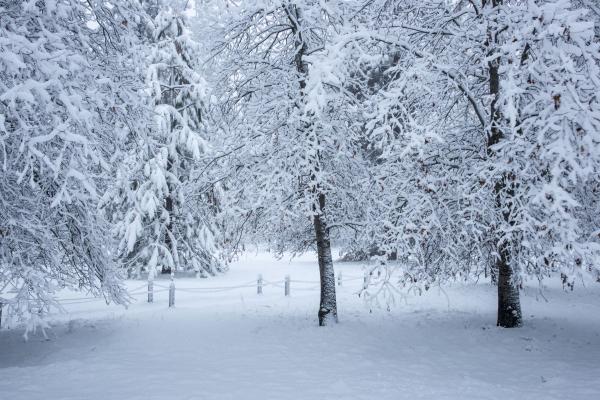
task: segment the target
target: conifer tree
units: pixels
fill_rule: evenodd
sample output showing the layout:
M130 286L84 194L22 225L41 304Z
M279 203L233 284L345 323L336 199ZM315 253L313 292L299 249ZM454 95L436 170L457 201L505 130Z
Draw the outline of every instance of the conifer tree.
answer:
M172 273L176 270L192 270L202 275L213 274L222 269L215 239L214 200L203 193L201 161L205 161L208 153L206 108L207 84L199 74L199 61L198 46L187 29L184 6L165 2L149 10L157 14L149 19L148 56L146 78L148 99L153 110L153 118L148 128L139 132L139 138L126 162L127 169L121 172L119 194L114 200L122 209L116 233L120 239L119 257L128 270L138 274L143 268L152 276L157 269L164 273Z

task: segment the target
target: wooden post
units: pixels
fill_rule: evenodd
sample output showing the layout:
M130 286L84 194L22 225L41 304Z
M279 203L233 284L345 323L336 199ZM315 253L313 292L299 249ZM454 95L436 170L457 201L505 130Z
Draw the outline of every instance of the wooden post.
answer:
M172 278L169 288L169 307L174 307L175 303L175 285L173 280Z
M285 296L289 296L290 294L290 277L291 276L287 275L285 277Z
M368 273L366 272L364 273L363 284L363 289L366 289L368 285Z
M259 274L257 280L257 294L260 295L263 293L263 281L262 274Z
M342 272L340 271L339 270L338 277L338 286L342 286L342 282L343 280L342 276Z
M149 303L153 303L153 281L151 280L148 281L147 298L147 302Z

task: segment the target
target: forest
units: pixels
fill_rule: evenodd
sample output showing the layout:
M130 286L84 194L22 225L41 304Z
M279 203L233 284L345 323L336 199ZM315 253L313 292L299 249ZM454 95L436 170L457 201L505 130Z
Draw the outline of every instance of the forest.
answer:
M274 271L280 263L308 258L316 289L301 306L302 328L325 326L309 333L315 342L334 334L327 329L352 330L355 313L400 315L395 323L402 325L405 299L447 292L465 307L459 318L492 328L496 339L535 335L531 307L559 322L577 308L588 322L590 338L576 350L598 356L600 281L600 8L597 0L0 0L0 355L18 337L61 332L65 293L94 297L119 314L136 307L134 286L184 282L202 286L247 273ZM600 394L598 362L581 368L590 374L578 393L566 391L558 398L591 399ZM382 399L387 395L346 395L342 392L302 394L297 398ZM269 393L170 398L282 398L278 391ZM274 258L263 266L249 268L247 254L257 252ZM494 312L470 315L470 301L490 304ZM360 283L350 294L342 282L353 270ZM337 291L357 303L351 307L338 307ZM490 398L514 398L517 392L490 392ZM435 393L393 398L449 398ZM36 353L37 346L26 342L18 348ZM270 299L264 307L283 301L281 296ZM532 295L542 303L527 308ZM484 398L469 391L464 398ZM98 398L139 398L131 395ZM78 398L50 394L48 398ZM555 398L542 391L539 398Z

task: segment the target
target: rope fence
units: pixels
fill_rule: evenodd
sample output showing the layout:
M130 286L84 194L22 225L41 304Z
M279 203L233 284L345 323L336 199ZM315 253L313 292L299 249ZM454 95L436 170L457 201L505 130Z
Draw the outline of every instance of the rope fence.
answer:
M262 274L259 274L256 280L246 282L238 285L228 286L200 287L182 287L176 288L175 281L172 279L169 285L161 284L151 280L144 284L129 290L128 293L135 302L141 300L135 296L147 295L147 303L154 303L154 294L161 293L168 293L168 301L169 307L174 307L175 303L175 294L176 290L184 293L199 294L208 294L225 292L251 288L256 288L257 295L262 295L264 287L269 287L283 289L284 293L286 297L291 295L292 290L302 292L320 290L320 281L298 280L293 280L288 274L284 280L270 281L263 279ZM59 307L81 304L93 303L106 300L102 297L72 297L58 300L56 302ZM366 283L368 279L368 274L366 273L362 276L342 276L341 270L334 279L338 286L343 286L343 282L349 282L361 280ZM9 305L0 303L0 329L2 326L2 309ZM312 285L307 287L302 285Z
M175 291L194 294L208 294L225 292L251 288L256 288L257 295L262 295L265 287L270 287L284 290L284 296L291 296L292 286L295 291L314 291L320 289L320 282L307 280L293 280L288 274L284 280L272 281L265 280L260 273L256 280L245 282L238 285L226 286L198 287L176 287L174 279L169 285L160 284L149 280L147 284L133 289L128 293L132 296L147 294L147 303L153 303L154 299L154 294L158 293L169 292L169 307L175 306ZM336 276L335 280L338 286L343 286L343 282L351 282L361 280L364 282L368 279L368 275L360 276L343 276L341 271ZM307 288L301 285L312 285ZM142 291L139 289L147 289Z

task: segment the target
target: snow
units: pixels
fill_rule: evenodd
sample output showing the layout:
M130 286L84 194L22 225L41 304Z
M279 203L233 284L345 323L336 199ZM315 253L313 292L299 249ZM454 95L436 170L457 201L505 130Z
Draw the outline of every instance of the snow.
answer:
M345 282L337 288L340 324L323 328L317 326L318 292L312 282L318 279L316 256L308 255L290 261L289 256L279 261L263 253L248 253L230 267L230 272L210 279L176 278L176 308L167 309L169 280L155 279L154 304L145 303L145 281L127 281L136 301L127 309L92 301L73 304L82 294L62 293L66 312L51 315L47 341L39 331L25 343L21 326L0 330L0 398L13 400L124 399L132 400L255 399L589 399L600 398L600 288L597 283L576 284L574 291L563 291L558 276L549 279L541 297L537 288L529 285L522 293L525 326L516 330L495 327L496 295L490 283L456 284L417 295L408 295L391 311L367 305L356 294L362 284L362 266L352 263L336 263L336 272L342 271ZM285 297L282 280L291 275L291 297ZM262 296L256 294L256 278L261 273L265 282ZM214 289L201 292L185 292L198 287ZM248 286L230 290L217 289L232 286Z

